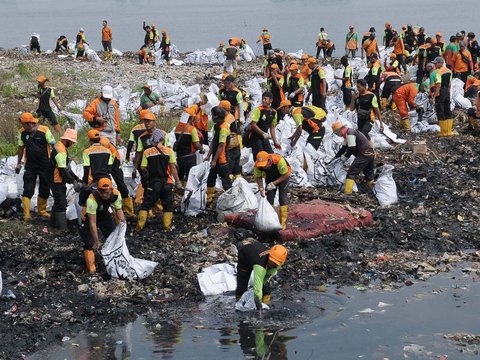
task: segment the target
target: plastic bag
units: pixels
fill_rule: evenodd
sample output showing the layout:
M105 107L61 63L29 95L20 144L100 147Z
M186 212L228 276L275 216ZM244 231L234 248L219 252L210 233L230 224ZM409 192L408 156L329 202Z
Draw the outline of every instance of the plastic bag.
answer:
M233 183L231 188L220 195L217 201L216 208L217 211L223 211L242 212L257 209L258 205L257 199L250 188L248 182L242 178L237 178Z
M278 231L282 229L278 216L275 210L271 204L267 201L266 197L262 197L259 202L258 210L256 214L254 224L256 229L262 232L274 232Z
M233 264L221 263L223 264L216 264L203 269L202 272L197 274L198 283L204 296L213 295L219 295L226 292L233 291L236 289L236 266Z
M393 178L393 172L394 166L390 165L384 165L378 179L375 184L373 188L376 197L380 204L382 208L396 203L398 202L397 189L396 184Z
M181 204L181 210L183 214L190 216L196 216L206 209L206 204L207 179L210 169L210 162L204 162L191 168L188 178L184 195Z
M120 223L107 239L101 251L106 267L107 273L111 276L116 278L140 280L149 276L158 264L149 260L137 259L131 256L127 247L125 239L125 235L127 226L125 223Z
M250 288L241 296L240 300L236 302L235 306L235 310L243 312L256 311L256 306L254 298L253 288ZM262 304L262 309L267 310L269 309L269 306L263 303Z

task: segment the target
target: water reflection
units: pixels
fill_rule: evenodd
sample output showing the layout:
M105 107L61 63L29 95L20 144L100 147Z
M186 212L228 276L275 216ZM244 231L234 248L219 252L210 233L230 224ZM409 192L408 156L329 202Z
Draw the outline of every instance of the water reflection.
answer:
M163 322L153 325L151 324L146 326L148 330L152 333L151 338L154 344L155 350L152 352L155 354L159 354L154 358L169 359L173 359L175 350L178 344L180 344L182 340L184 328L182 322L178 322L173 320Z

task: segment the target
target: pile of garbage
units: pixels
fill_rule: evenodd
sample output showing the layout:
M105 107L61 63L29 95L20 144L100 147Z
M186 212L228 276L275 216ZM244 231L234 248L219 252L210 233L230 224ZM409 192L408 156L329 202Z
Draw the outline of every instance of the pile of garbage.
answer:
M187 64L214 65L218 64L223 65L225 60L225 56L223 52L219 52L214 48L207 48L204 50L197 49L196 51L186 54L184 61ZM238 54L238 60L241 61L250 62L256 59L255 53L247 43L244 48L239 49Z

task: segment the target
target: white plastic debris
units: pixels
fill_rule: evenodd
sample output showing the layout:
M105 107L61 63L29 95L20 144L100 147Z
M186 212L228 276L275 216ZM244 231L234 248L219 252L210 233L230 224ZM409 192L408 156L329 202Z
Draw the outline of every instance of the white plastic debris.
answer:
M238 311L245 312L256 311L256 306L254 298L253 288L251 288L246 291L236 303L234 308ZM270 310L269 306L263 303L262 304L262 309L265 310Z
M393 178L393 172L394 166L390 165L382 165L381 172L378 179L375 183L373 189L376 197L379 202L381 207L386 207L396 203L398 200L397 189L396 184Z
M210 266L204 269L199 273L197 275L199 285L202 292L205 296L214 295L218 295L227 292L236 290L236 265L234 264L221 263Z
M183 214L190 216L196 216L205 210L206 206L207 179L210 169L210 162L204 162L191 168L189 174L184 195L181 204L181 210Z

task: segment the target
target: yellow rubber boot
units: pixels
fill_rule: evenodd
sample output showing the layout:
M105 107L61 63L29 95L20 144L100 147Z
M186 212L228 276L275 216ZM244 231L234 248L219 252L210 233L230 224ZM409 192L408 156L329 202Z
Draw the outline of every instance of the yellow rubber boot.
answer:
M30 209L31 199L27 197L22 197L23 216L23 220L26 221L31 221L32 218L31 217Z
M87 269L88 273L92 274L96 272L95 257L95 252L94 254L93 250L84 250L84 256Z
M163 228L168 231L171 230L172 225L173 213L171 212L165 212L164 211L162 220L163 222Z
M447 136L453 136L457 135L456 131L453 130L453 119L447 119Z
M280 206L280 222L282 226L282 230L285 230L286 228L287 221L288 215L288 205L283 205L285 206Z
M215 187L207 187L207 204L208 204L212 203L215 192Z
M146 210L140 210L138 214L137 220L136 229L137 232L141 231L144 227L147 219L148 213Z
M154 214L152 209L151 208L148 212L148 216L146 217L150 218L150 219L155 217L155 214Z
M345 194L349 195L352 194L353 188L355 184L355 181L352 179L346 179L345 183L344 194Z
M269 294L265 294L267 295L263 295L262 299L262 303L269 305L267 304L269 304L271 300L271 295Z
M131 218L135 216L134 211L133 199L130 197L128 197L123 199L123 210L126 216Z
M440 134L439 132L438 136L443 137L447 136L448 132L448 120L440 120L438 121L440 128Z
M46 209L47 205L47 199L40 197L38 197L37 200L37 214L42 217L47 218L51 217L50 216Z
M387 105L387 98L382 97L381 100L381 107L384 111L386 109Z
M163 206L161 202L161 200L158 200L155 205L154 210L158 213L163 212Z
M391 110L393 111L397 110L397 106L395 102L393 100L390 105Z
M409 118L404 118L406 119L402 119L401 122L402 128L407 131L411 131L411 126Z

